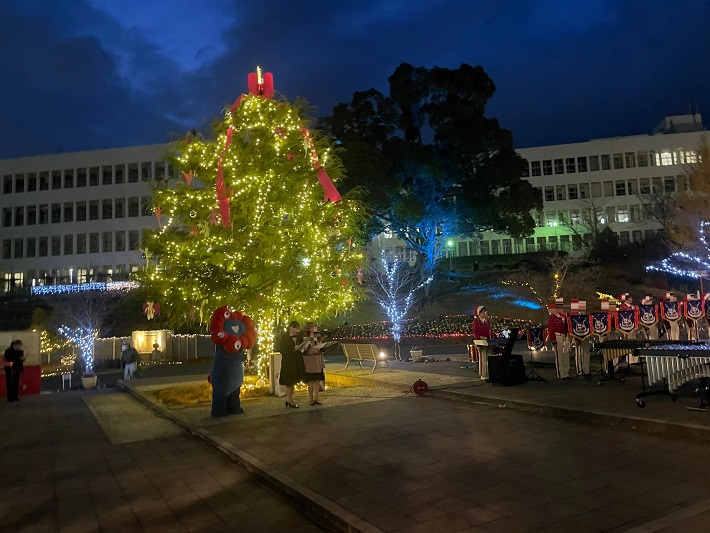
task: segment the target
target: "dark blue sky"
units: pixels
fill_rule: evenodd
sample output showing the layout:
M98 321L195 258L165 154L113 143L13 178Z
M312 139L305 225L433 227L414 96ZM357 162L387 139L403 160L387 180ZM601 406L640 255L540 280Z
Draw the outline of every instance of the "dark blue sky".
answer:
M191 128L202 129L246 89L246 75L258 65L274 74L276 89L292 101L300 95L316 107L315 116L329 115L334 105L351 99L353 92L374 87L386 93L388 78L399 63L456 68L462 63L483 66L498 88L486 111L513 132L517 147L580 141L598 137L648 133L664 115L687 113L693 103L706 115L704 122L710 125L710 0L355 0L272 0L267 2L227 0L8 0L0 2L3 37L0 49L0 122L3 126L0 158L164 142Z

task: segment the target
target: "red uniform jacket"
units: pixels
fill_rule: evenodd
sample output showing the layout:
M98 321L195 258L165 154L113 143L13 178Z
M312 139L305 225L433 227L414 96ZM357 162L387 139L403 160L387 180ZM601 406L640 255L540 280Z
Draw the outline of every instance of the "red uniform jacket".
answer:
M551 314L548 319L547 326L547 333L548 337L551 342L556 342L556 334L567 335L568 331L567 323L567 319L566 315L562 314Z
M496 337L491 328L490 322L477 317L474 320L472 324L473 336L474 340L487 339L495 338Z

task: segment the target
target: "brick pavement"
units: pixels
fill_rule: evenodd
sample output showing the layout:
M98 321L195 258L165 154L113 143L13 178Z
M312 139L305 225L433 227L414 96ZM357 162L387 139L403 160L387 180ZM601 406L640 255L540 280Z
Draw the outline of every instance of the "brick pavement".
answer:
M111 445L83 399L103 395L126 396L114 391L78 391L26 397L16 403L0 402L0 426L4 429L0 438L0 479L2 483L0 502L0 532L139 532L236 531L307 533L322 531L280 496L266 488L240 467L203 441L183 433L179 436ZM131 409L131 420L124 423L139 425L145 421ZM150 439L152 428L146 428Z
M239 462L255 474L298 501L311 503L313 513L323 516L332 530L410 532L572 532L675 532L695 524L705 524L710 510L709 464L703 460L707 449L707 413L691 412L663 397L643 409L635 407L636 383L597 385L580 379L507 388L479 384L457 364L394 366L367 378L368 371L341 371L337 365L329 365L329 374L364 380L399 392L386 399L377 387L368 390L380 400L363 403L343 400L349 389L328 389L323 395L323 407L286 410L280 398L245 401L246 415L216 421L209 418L206 407L164 411ZM404 393L415 375L439 383L427 398ZM549 416L533 416L522 411L526 405L543 414L546 402ZM616 420L634 418L630 424L603 423L616 412ZM151 384L147 381L130 383L134 393ZM569 414L586 412L595 416L583 418L582 424Z

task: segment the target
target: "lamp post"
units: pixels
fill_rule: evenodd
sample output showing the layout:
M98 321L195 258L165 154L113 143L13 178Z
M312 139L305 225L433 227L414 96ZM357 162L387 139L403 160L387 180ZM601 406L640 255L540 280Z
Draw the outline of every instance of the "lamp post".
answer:
M448 239L446 243L446 244L448 251L450 262L450 271L454 270L453 269L452 264L453 252L454 242L452 239Z

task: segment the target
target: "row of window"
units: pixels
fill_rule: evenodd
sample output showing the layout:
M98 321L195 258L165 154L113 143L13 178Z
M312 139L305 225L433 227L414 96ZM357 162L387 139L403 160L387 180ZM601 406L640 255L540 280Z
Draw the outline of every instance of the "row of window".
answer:
M80 188L90 186L108 185L128 183L146 182L158 179L163 179L168 173L168 167L166 163L160 162L145 162L103 166L99 167L79 168L17 174L13 175L4 175L2 182L2 194L6 194L65 189Z
M638 223L646 221L650 218L650 205L642 204L638 205L612 206L600 206L595 209L596 220L600 224L606 224L611 222L628 223ZM534 213L537 227L552 227L572 225L587 224L593 219L592 214L592 210L588 208L574 209L567 211L546 211L543 213Z
M20 226L53 223L81 222L85 221L119 219L127 217L152 216L152 197L145 197L111 198L96 200L35 205L2 208L2 227Z
M1 256L3 260L40 257L96 253L135 251L140 250L140 230L127 230L129 231L101 232L59 235L6 239L2 239L2 247Z
M662 193L671 193L688 190L688 180L686 176L671 176L609 181L549 186L543 187L543 198L545 202L572 200L582 200L592 198L597 198L632 195L646 195Z
M7 293L14 288L20 288L26 286L67 284L97 282L126 281L130 280L130 273L136 272L140 266L136 264L128 265L105 265L100 269L92 267L75 269L71 268L40 270L31 269L23 272L4 272L0 278L0 290Z
M698 163L699 155L697 151L678 148L674 150L666 149L658 151L642 151L562 158L537 161L531 161L528 168L522 177L579 173L591 171L644 167L680 165Z

